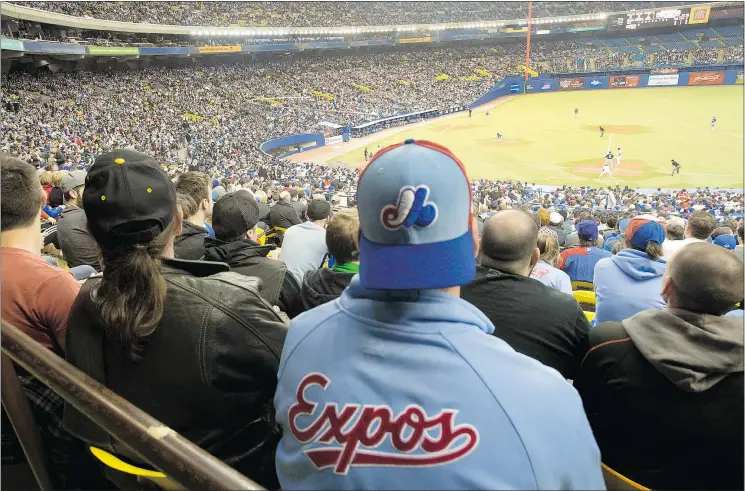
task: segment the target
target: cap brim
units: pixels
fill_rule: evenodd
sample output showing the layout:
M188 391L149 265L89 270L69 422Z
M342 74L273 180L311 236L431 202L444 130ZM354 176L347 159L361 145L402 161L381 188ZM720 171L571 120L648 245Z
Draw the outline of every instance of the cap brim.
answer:
M376 243L362 237L360 243L360 282L363 287L371 289L435 289L469 284L475 276L476 263L472 232L470 228L465 234L449 241L427 244L385 245Z

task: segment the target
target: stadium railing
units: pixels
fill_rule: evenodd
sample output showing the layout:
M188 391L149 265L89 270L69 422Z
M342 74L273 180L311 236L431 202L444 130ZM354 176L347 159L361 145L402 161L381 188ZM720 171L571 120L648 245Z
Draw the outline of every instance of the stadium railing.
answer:
M263 490L264 488L213 456L140 409L105 387L35 341L16 327L2 321L1 349L13 361L55 392L79 411L97 424L110 435L133 451L137 456L157 469L183 489L234 489ZM21 440L27 435L17 434L30 465L39 455L29 455L29 449L34 447L34 442ZM41 490L49 489L49 480L35 472ZM152 429L163 430L154 433Z

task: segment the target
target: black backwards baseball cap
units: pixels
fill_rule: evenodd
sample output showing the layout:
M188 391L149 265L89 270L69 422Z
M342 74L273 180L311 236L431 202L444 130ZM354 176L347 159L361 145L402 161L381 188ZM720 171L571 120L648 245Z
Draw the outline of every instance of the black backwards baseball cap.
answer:
M176 191L171 181L158 163L150 156L133 150L121 149L99 155L89 170L86 177L83 201L89 228L96 241L103 245L116 246L121 244L130 245L150 242L167 228L176 215Z
M223 241L232 241L240 238L258 223L260 214L258 206L253 196L247 190L240 190L235 192L224 195L220 200L215 203L213 211L212 224L217 239Z

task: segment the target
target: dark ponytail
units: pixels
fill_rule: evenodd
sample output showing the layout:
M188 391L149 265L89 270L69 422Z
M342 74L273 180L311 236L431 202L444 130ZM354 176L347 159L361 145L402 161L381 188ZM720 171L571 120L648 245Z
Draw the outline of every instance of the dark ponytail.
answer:
M106 336L109 341L120 345L125 355L134 361L139 361L143 358L146 346L146 338L154 333L163 315L167 289L160 267L162 254L171 236L174 224L173 222L149 244L123 245L101 250L103 262L103 278L96 293L98 308Z

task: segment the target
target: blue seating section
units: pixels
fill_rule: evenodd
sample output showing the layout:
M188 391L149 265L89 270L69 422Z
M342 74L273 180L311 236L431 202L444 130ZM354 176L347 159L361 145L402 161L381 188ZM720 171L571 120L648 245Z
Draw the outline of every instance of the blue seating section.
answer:
M720 47L723 45L721 41L717 40L711 40L709 41L699 41L699 45L703 48L709 48Z
M742 45L744 44L743 39L744 38L726 38L724 39L723 40L724 44L728 46L735 46Z
M663 44L680 42L686 39L679 33L673 33L671 34L664 34L656 36Z
M718 27L714 30L720 35L716 37L725 37L723 38L732 37L743 37L743 25L737 25L735 26L728 26Z
M664 48L668 49L681 50L689 50L696 49L698 46L694 43L690 41L686 41L684 42L674 42L664 43Z

